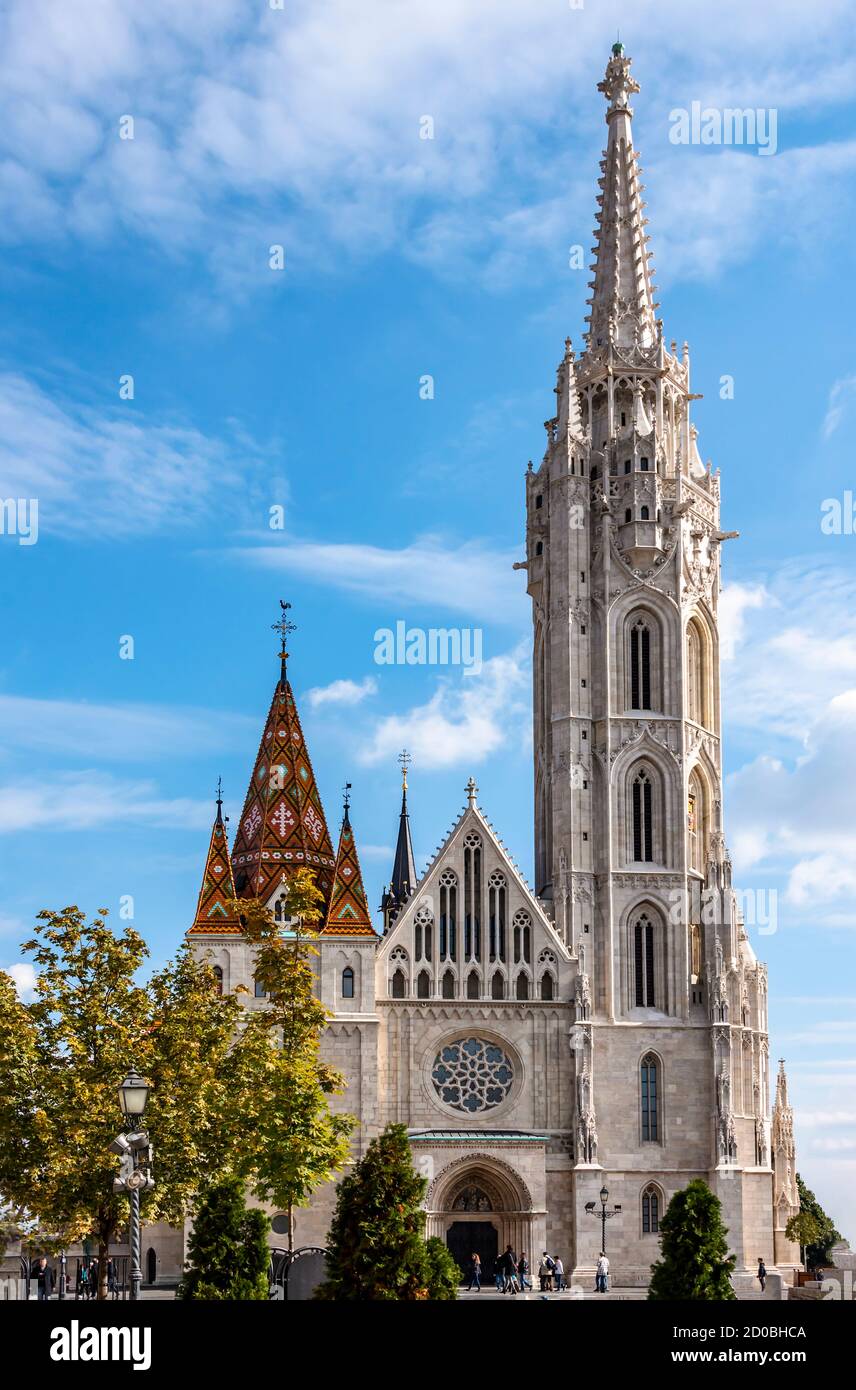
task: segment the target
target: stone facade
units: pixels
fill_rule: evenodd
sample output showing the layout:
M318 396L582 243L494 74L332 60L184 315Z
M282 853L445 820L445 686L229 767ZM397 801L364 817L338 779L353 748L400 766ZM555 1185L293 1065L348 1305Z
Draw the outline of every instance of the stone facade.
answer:
M534 1259L547 1247L577 1279L591 1280L601 1243L600 1190L609 1192L608 1248L614 1284L643 1284L659 1251L658 1224L675 1191L702 1177L721 1198L741 1281L749 1280L759 1259L793 1269L798 1255L783 1231L796 1206L793 1129L782 1072L774 1117L770 1115L766 968L756 960L743 925L723 832L718 614L721 544L719 478L698 456L688 349L667 348L656 309L628 102L637 88L622 48L616 44L601 87L608 104L589 333L578 361L567 341L542 463L526 475L526 575L533 613L533 674L535 887L529 888L481 808L471 780L463 810L415 889L407 838L400 840L381 938L325 930L320 942L319 992L332 1016L323 1051L348 1081L340 1105L359 1116L358 1152L391 1121L408 1126L416 1162L428 1180L427 1230L446 1238L459 1258L477 1247L484 1261L508 1242ZM224 990L246 985L254 1009L252 949L242 938L197 926L191 939L221 969ZM323 1243L335 1195L330 1185L296 1218L299 1243ZM172 1274L160 1240L161 1277Z

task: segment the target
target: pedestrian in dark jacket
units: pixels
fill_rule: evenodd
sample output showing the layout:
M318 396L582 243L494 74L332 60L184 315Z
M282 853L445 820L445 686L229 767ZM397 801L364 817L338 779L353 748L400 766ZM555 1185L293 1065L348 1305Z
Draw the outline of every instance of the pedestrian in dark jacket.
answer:
M42 1256L39 1260L36 1273L37 1279L37 1293L38 1301L49 1301L52 1295L54 1284L54 1274L47 1262L46 1257Z
M759 1258L757 1275L761 1288L762 1294L765 1290L765 1286L767 1274L766 1268L763 1259Z
M521 1291L528 1289L532 1290L532 1283L529 1277L529 1264L525 1252L522 1252L517 1264L517 1271L520 1283Z
M504 1278L502 1293L510 1292L515 1295L518 1291L517 1280L517 1261L512 1246L508 1245L502 1259L502 1267Z

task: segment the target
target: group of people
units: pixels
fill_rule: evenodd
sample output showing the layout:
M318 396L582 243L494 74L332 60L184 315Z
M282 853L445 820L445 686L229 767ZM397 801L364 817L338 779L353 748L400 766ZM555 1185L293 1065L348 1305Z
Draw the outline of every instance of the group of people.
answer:
M99 1261L93 1258L89 1261L83 1261L78 1265L75 1295L77 1299L96 1299L99 1291ZM38 1261L35 1272L37 1287L37 1296L39 1301L49 1301L53 1295L55 1284L55 1274L46 1257L42 1256ZM109 1257L106 1268L108 1293L114 1298L119 1297L119 1286L118 1273L115 1261Z
M495 1259L493 1274L497 1290L504 1294L509 1293L513 1295L533 1288L530 1267L526 1253L516 1256L512 1246L508 1245L503 1253ZM541 1292L560 1291L568 1287L565 1281L563 1263L560 1257L551 1257L545 1250L538 1265L538 1274ZM473 1253L470 1260L468 1290L481 1290L483 1272L480 1255Z

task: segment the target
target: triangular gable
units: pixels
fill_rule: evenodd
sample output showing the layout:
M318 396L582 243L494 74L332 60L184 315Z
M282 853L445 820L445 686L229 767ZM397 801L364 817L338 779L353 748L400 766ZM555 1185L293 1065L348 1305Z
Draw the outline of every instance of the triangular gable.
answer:
M455 839L475 829L495 852L509 878L525 899L534 923L545 929L550 945L564 961L570 962L572 958L557 931L492 826L474 800L462 810L463 811L428 865L407 905L382 943L381 954L386 955L395 943L396 936L406 928L414 912L418 909L422 895L429 890Z

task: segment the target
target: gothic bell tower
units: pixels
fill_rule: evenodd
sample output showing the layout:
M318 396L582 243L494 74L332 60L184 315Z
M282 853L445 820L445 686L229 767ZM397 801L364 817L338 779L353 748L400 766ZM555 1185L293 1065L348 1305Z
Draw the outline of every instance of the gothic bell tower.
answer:
M653 1184L645 1210L666 1199L671 1173L752 1167L770 1184L765 971L752 954L738 911L723 834L718 615L721 543L736 533L720 530L719 478L698 454L688 345L667 344L658 312L630 100L639 89L621 43L614 45L599 92L606 98L607 146L600 165L588 328L579 358L566 339L543 459L526 477L528 590L533 610L533 693L536 892L548 905L591 993L592 1073L599 1167L620 1166L634 1187ZM650 1252L634 1236L625 1258L644 1265ZM772 1253L772 1218L759 1251Z

